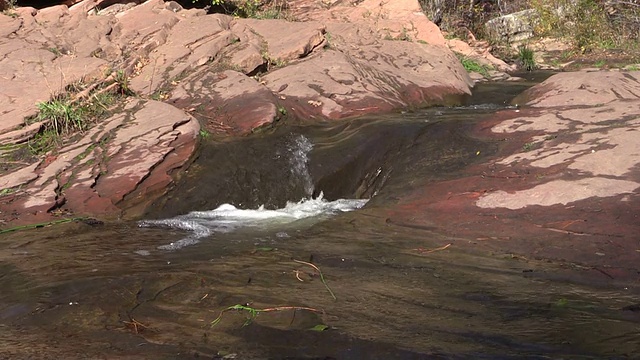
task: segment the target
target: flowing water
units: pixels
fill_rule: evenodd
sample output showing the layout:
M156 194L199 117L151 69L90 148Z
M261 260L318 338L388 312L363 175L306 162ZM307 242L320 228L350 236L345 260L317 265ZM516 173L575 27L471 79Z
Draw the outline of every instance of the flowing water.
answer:
M0 359L73 359L77 358L144 359L481 359L632 358L640 352L640 322L637 284L594 284L569 279L561 263L528 260L455 246L444 249L445 244L467 240L449 238L429 228L388 222L387 209L413 188L439 179L454 178L464 167L496 151L496 145L468 137L467 129L486 115L506 106L505 101L527 85L503 84L463 107L427 109L415 112L311 126L282 126L269 133L238 140L205 143L197 160L170 195L155 204L143 221L99 224L78 222L0 236ZM245 309L223 311L237 304L259 310L255 315ZM480 150L482 155L473 159L461 155ZM442 249L427 254L416 249Z

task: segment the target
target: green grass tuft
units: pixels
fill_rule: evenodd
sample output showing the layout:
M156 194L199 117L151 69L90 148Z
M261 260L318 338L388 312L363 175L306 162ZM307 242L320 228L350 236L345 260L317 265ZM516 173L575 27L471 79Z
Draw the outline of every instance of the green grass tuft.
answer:
M491 68L478 62L470 57L462 55L463 54L456 54L465 70L468 72L475 72L480 74L485 77L489 77L489 71Z
M46 102L41 102L37 104L38 112L37 119L41 121L47 121L46 128L53 130L53 132L60 135L64 134L68 134L75 131L86 131L87 125L84 119L86 113L85 109L72 103L68 96L57 96Z
M527 71L531 71L535 70L537 66L535 62L534 55L534 51L525 45L519 47L518 56L518 61L521 65L523 69Z

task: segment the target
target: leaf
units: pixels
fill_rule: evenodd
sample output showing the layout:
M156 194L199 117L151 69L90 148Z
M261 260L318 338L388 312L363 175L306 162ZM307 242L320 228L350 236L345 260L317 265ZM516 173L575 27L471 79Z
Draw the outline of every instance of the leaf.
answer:
M262 251L267 252L272 251L275 249L271 247L258 247L254 250L257 251Z
M314 331L321 332L326 330L329 329L329 326L323 324L319 324L315 326L309 329L309 330Z

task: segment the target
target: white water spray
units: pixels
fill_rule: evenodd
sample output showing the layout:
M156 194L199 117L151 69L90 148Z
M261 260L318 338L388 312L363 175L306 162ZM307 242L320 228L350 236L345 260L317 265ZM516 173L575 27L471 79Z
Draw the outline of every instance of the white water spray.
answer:
M308 155L313 148L313 145L311 141L303 135L297 135L292 144L288 146L288 150L291 156L290 158L291 170L292 174L301 179L305 194L309 198L312 196L314 188L313 181L309 172L308 165Z
M277 231L283 225L292 223L298 220L316 217L320 219L322 215L328 216L358 209L365 205L368 200L364 199L341 199L333 201L323 199L322 194L316 199L305 199L296 203L288 202L284 208L273 210L266 209L262 206L257 209L239 209L229 204L224 204L213 210L207 211L195 211L188 214L169 219L157 220L147 220L139 222L139 227L163 227L190 231L192 234L178 241L157 247L162 250L175 250L198 243L201 239L216 233L226 233L241 228L251 227L266 230L272 229Z

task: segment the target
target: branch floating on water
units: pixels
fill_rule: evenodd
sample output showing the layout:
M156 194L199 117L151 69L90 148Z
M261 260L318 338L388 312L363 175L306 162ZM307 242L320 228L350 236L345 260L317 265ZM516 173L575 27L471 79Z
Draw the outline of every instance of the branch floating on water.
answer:
M78 221L88 219L84 217L76 217L74 218L68 218L56 220L48 222L33 224L28 224L0 230L0 234L2 234L16 231L23 230L39 228L70 222L74 221Z
M258 309L248 306L248 305L237 304L228 307L220 311L220 313L218 317L212 321L210 326L213 327L217 325L221 321L224 314L225 313L232 310L245 311L249 313L249 317L242 326L246 326L252 322L256 318L259 313L289 310L305 310L317 313L323 313L325 312L314 308L298 306L286 306L274 307L270 308Z

